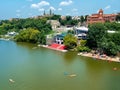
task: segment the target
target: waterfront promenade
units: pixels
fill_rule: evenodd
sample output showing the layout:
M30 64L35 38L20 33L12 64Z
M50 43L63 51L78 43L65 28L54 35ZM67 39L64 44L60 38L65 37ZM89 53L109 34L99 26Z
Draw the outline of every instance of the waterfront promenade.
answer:
M110 62L114 61L115 62L120 62L120 58L116 56L117 57L111 57L106 55L102 55L89 53L78 53L78 55L85 56L86 57L90 57L95 59L106 60Z

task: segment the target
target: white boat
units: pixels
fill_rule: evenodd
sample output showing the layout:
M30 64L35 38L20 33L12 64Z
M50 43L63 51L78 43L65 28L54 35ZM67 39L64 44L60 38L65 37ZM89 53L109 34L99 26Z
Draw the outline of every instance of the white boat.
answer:
M72 77L78 76L76 74L72 74L67 76Z
M82 55L82 53L78 53L77 55Z
M10 79L8 80L12 83L16 82L12 79Z

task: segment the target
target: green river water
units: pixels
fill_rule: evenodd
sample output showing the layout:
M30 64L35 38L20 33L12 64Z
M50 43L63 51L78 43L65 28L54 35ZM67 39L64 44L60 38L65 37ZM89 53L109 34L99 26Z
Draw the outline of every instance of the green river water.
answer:
M12 41L6 41L0 40L0 90L120 90L120 63L111 62L103 61L85 57L79 56L78 56L76 52L67 52L65 53L44 48L41 47L37 47L37 45L26 43L16 43ZM77 76L75 77L69 77L70 74L74 74ZM14 83L10 82L9 79L11 79L15 81ZM116 69L118 70L113 70L114 67L118 68Z

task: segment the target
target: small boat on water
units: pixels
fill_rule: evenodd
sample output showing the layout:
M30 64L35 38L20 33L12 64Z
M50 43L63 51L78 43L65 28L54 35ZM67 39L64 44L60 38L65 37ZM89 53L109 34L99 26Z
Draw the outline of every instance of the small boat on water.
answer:
M8 80L12 83L16 82L12 79L10 79Z
M78 75L74 74L69 74L68 72L64 72L64 75L68 77L76 77Z
M76 77L78 75L74 74L71 74L67 76L71 77Z
M78 53L77 55L82 55L82 53Z

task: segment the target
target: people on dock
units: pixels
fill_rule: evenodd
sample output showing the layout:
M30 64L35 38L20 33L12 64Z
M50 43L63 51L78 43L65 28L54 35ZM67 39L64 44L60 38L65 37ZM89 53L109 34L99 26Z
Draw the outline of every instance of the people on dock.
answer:
M120 57L114 57L108 56L104 53L95 52L83 53L83 51L81 55L81 53L76 54L79 55L93 58L94 59L107 60L109 62L115 61L116 62L120 62Z

